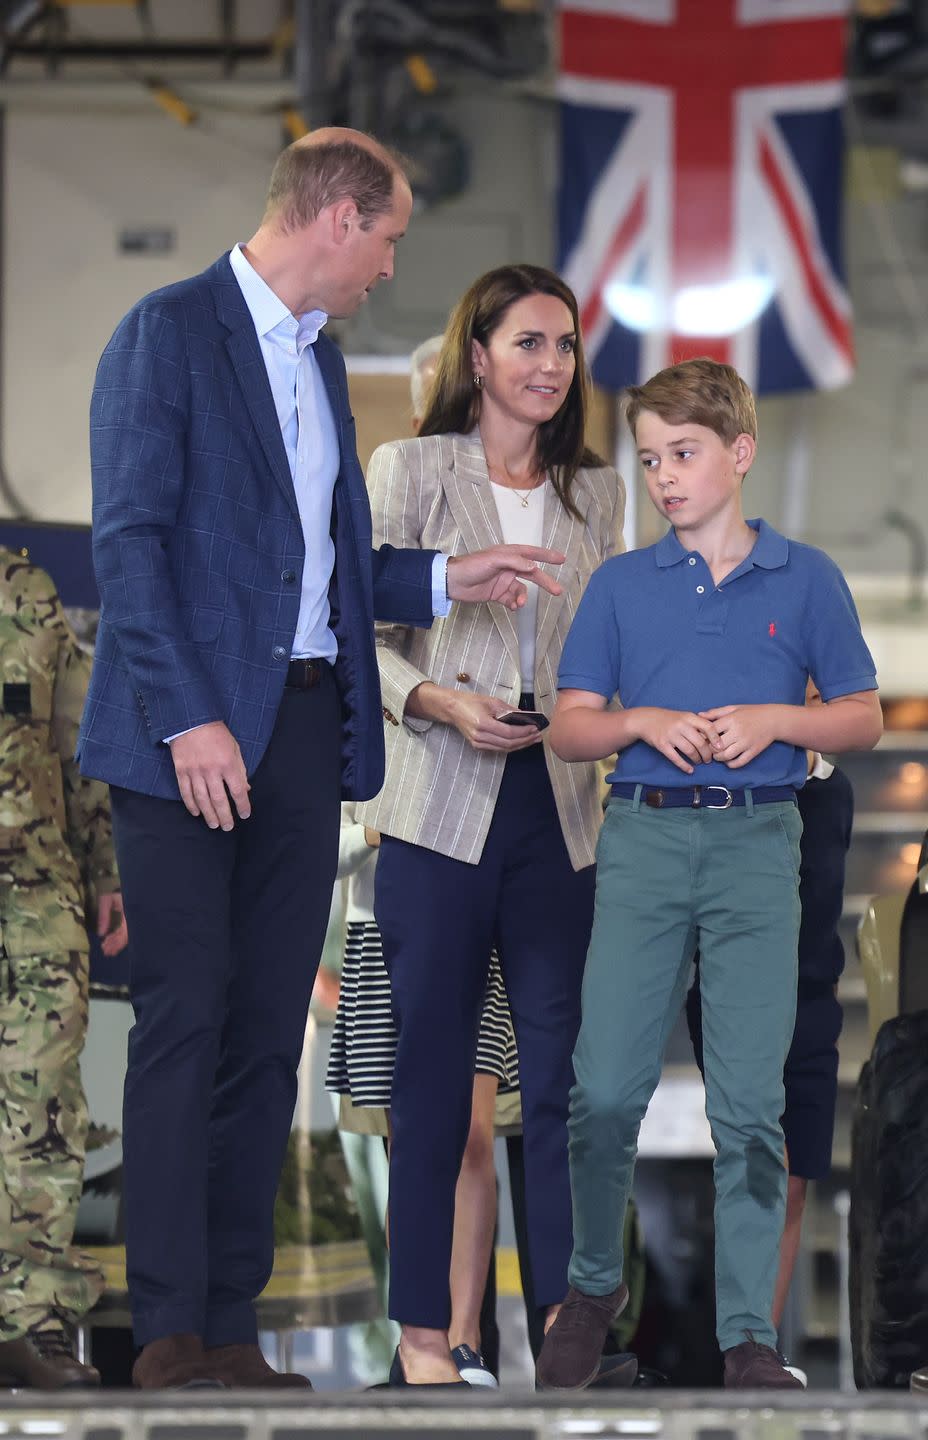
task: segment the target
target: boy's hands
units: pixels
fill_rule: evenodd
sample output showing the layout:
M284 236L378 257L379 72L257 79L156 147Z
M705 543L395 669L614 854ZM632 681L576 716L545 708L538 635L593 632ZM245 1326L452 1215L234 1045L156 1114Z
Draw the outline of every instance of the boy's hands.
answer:
M721 742L720 734L713 721L711 713L703 714L651 707L641 707L635 710L636 725L640 738L663 755L686 774L693 774L695 764L707 763L718 756L717 747Z
M700 718L714 725L719 737L713 748L712 758L734 769L743 767L780 738L776 722L777 711L783 708L772 704L757 704L718 707L700 714Z

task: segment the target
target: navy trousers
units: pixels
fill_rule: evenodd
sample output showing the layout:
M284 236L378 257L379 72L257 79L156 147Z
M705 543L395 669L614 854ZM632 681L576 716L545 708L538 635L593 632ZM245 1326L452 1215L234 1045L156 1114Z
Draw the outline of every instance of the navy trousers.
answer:
M449 1282L456 1182L468 1134L477 1039L491 948L496 946L506 984L518 1045L524 1132L527 1221L535 1302L542 1309L565 1298L572 1234L566 1124L573 1074L571 1056L579 1024L582 976L592 920L595 867L574 872L566 851L541 745L509 756L483 856L474 866L384 835L377 867L375 910L391 985L398 1040L391 1105L390 1231L391 1235L390 1316L403 1323L445 1330L450 1322Z
M270 746L251 780L252 816L227 833L212 830L178 803L112 788L114 831L130 940L130 990L136 1021L130 1034L124 1104L124 1170L128 1282L136 1342L141 1345L174 1333L197 1333L208 1346L256 1341L253 1301L267 1283L273 1264L273 1208L289 1135L308 1004L324 938L337 862L340 791L340 708L332 672L325 666L322 682L312 691L285 690Z

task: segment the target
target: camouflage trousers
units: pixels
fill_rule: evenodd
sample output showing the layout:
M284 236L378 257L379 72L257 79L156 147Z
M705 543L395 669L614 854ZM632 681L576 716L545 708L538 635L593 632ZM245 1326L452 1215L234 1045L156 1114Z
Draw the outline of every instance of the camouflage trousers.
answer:
M0 1340L14 1339L53 1320L75 1323L92 1307L103 1290L103 1276L95 1262L72 1247L73 1230L82 1184L88 1118L79 1065L88 1019L88 956L78 950L58 955L8 958L0 952Z

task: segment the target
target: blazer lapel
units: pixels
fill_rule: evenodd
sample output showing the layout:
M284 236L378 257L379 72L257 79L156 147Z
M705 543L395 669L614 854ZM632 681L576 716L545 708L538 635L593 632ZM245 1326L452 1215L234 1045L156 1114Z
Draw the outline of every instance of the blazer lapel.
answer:
M232 364L232 368L272 474L297 519L299 515L292 479L268 376L255 327L227 258L210 271L218 317L229 330L225 343Z
M585 529L584 523L570 515L558 499L552 488L546 498L546 514L543 544L545 548L565 553L565 561L561 567L548 567L556 580L560 578L559 572L563 571L565 579L576 569ZM542 589L539 593L539 601L536 628L536 655L542 656L550 643L563 601L563 596L554 596ZM573 488L574 500L582 514L591 499L586 492L579 474Z
M327 340L322 335L312 349L326 388L333 417L338 433L340 449L343 437L344 415L344 403L338 380L338 369L333 355L334 347L333 342Z
M465 554L503 544L499 522L479 433L475 431L468 435L457 435L452 438L453 458L451 469L443 472L442 481L449 507L462 534ZM488 607L503 640L517 667L519 663L519 644L514 615L502 603L491 602Z

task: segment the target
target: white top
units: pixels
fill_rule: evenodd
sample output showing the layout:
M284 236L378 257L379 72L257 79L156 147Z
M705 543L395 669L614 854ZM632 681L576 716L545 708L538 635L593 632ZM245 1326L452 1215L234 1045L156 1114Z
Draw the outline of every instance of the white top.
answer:
M834 764L828 761L819 753L815 751L815 759L812 767L809 772L808 779L816 779L827 780L833 773L835 768Z
M543 543L546 496L550 488L548 479L531 491L517 490L491 482L503 539L506 544L525 544L540 547ZM534 691L536 625L538 605L538 587L529 582L526 586L526 604L516 612L515 617L519 645L521 684L522 693Z
M369 846L365 837L365 826L356 819L356 802L344 802L342 806L337 875L338 881L347 881L345 899L345 922L374 922L374 885L378 848Z

